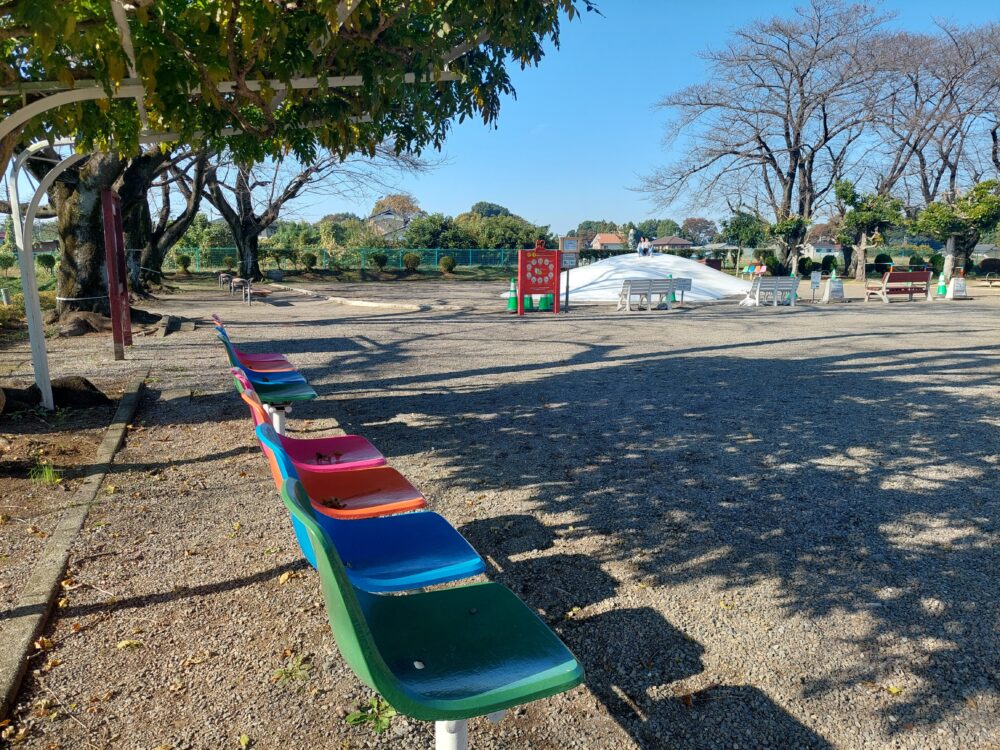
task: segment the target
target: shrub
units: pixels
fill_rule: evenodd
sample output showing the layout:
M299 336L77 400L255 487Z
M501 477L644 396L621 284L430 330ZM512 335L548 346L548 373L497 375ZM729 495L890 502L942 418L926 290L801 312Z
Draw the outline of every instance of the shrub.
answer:
M24 317L24 299L22 294L18 293L11 295L11 305L0 305L0 328L15 327L23 323Z
M943 270L945 260L943 255L936 253L930 256L927 263L930 265L934 272L940 274Z
M416 271L420 264L421 260L420 254L416 253L405 253L402 259L403 265L406 270L411 272Z
M387 254L383 252L376 252L369 255L369 261L372 266L379 271L383 271L388 263L389 258Z
M769 274L773 276L779 275L782 271L779 261L773 254L770 254L765 257L763 262L767 268Z
M56 260L54 256L50 254L41 254L36 257L36 263L41 267L49 271L54 276L54 269L56 264Z
M272 250L271 252L280 270L284 270L283 262L290 261L294 266L297 262L298 258L298 252L292 248L284 247L286 248L277 248Z
M836 256L830 254L823 256L821 263L821 268L824 273L831 273L838 268L838 264Z
M440 258L439 263L440 270L444 273L452 273L457 265L456 260L450 256L444 256Z
M927 265L927 261L923 257L918 254L913 254L909 259L908 264L910 268L916 268L921 269Z
M890 270L893 264L893 259L889 254L883 253L878 253L874 260L875 272L882 274Z
M315 253L309 252L305 252L302 256L302 262L305 267L307 271L312 271L315 267L317 263L318 259Z
M49 310L57 308L56 291L51 290L49 291L41 291L38 293L40 308L43 310ZM21 304L23 309L23 295Z
M15 266L17 262L15 256L10 253L0 253L0 268L6 276L9 269Z
M981 261L979 265L979 273L985 274L990 273L1000 273L1000 258L986 258Z
M225 256L222 261L224 267L227 272L232 273L236 266L237 261L235 257L231 256Z
M799 259L797 268L799 273L803 276L808 276L814 269L815 264L812 259L803 257Z
M183 273L188 274L189 272L189 268L192 262L191 256L184 254L178 254L175 259L177 264L181 269Z

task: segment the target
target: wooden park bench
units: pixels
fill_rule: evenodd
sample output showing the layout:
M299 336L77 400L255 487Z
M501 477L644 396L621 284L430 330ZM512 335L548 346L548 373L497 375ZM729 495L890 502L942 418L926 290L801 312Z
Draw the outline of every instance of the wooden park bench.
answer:
M879 298L887 304L891 295L906 295L911 302L917 294L927 300L931 299L932 289L931 278L933 273L929 271L889 271L883 274L881 280L866 282L865 293L865 301L869 301L873 296Z
M782 304L782 300L787 299L790 306L794 307L799 280L797 276L785 277L769 277L757 276L753 280L746 297L740 304L744 306L760 306L763 300L765 305L769 298L774 307Z
M622 282L622 286L616 311L633 311L632 300L636 298L635 309L642 310L644 303L648 312L655 309L653 303L654 294L658 297L656 308L665 304L666 309L671 309L671 297L680 292L680 303L683 304L684 291L691 291L691 278L674 278L672 279L627 279Z

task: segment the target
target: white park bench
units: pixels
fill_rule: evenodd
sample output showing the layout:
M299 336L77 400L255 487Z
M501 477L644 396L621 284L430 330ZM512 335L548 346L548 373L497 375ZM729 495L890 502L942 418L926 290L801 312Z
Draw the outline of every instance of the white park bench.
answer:
M799 279L796 275L791 277L758 277L753 280L746 297L740 304L744 306L758 306L770 299L773 306L777 306L787 299L789 305L794 307Z
M992 287L994 282L1000 283L1000 273L991 272L986 274L985 279L989 287Z
M642 310L644 303L648 312L664 304L667 309L671 309L671 297L680 294L680 303L683 304L683 296L685 291L691 291L692 280L688 278L674 278L670 279L629 279L623 280L616 311L624 311ZM657 304L653 305L653 297L657 296ZM634 309L632 298L636 299Z

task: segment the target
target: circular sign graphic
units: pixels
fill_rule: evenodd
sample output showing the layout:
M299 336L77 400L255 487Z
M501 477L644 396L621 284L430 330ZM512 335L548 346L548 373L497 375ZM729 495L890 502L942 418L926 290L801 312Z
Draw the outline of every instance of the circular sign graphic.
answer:
M548 257L532 258L527 263L525 269L526 277L529 283L543 285L551 283L555 276L555 266L552 260Z

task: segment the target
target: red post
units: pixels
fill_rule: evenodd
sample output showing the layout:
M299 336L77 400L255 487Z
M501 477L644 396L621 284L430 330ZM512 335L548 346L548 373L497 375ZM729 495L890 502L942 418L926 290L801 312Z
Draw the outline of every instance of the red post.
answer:
M104 189L102 195L103 226L105 245L106 267L113 336L114 360L124 359L124 346L131 346L132 342L124 240L119 196L114 190Z

